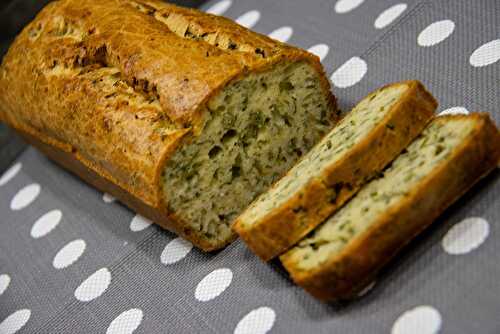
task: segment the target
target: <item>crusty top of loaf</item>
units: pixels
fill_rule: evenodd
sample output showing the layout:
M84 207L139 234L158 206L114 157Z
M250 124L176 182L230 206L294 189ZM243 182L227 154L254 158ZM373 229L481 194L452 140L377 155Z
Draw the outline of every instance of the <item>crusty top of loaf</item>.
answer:
M79 57L90 62L101 62L118 68L129 83L141 85L149 93L158 97L163 110L172 120L190 124L200 105L220 87L236 76L257 68L263 67L284 58L296 59L305 57L312 61L315 57L302 50L291 47L262 35L257 34L224 18L158 1L120 0L61 0L50 3L21 34L15 43L27 51L23 55L38 63L39 67L48 66L55 59L73 62ZM39 25L43 26L61 17L79 29L79 43L65 43L64 47L50 38L29 38L30 32ZM21 56L12 51L6 58L5 66L9 66L11 58ZM32 52L33 47L40 50L36 54Z
M16 128L32 134L41 140L68 152L74 152L76 158L105 178L114 182L146 203L155 207L162 204L158 180L163 162L173 151L181 138L191 131L196 133L206 101L230 81L253 71L261 71L280 61L307 61L324 73L316 56L250 31L224 18L178 7L158 1L118 0L58 0L49 4L41 12L18 36L5 57L0 72L0 117ZM325 94L329 94L328 82L323 74Z

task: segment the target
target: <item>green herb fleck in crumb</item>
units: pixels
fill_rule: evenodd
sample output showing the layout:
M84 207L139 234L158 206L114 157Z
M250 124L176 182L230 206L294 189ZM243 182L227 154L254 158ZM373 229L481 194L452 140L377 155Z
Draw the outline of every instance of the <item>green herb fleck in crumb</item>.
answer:
M444 152L445 147L441 145L437 145L436 149L435 150L435 154L436 156L440 154L443 150Z

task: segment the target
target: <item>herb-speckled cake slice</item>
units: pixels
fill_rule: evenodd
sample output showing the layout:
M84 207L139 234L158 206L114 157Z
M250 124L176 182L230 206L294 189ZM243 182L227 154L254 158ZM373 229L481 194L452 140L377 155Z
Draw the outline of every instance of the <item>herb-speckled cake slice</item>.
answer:
M401 248L426 227L451 204L483 176L495 168L500 156L500 134L488 115L475 113L468 116L447 116L435 118L419 137L392 164L381 176L364 186L355 197L296 246L281 256L281 260L295 282L317 298L328 300L349 298L371 281L378 270L394 256Z
M266 261L286 251L313 229L344 203L368 180L378 173L391 161L421 132L432 116L438 103L419 81L405 81L386 86L370 94L342 119L336 127L329 133L280 180L267 192L258 197L236 220L234 229L255 253Z

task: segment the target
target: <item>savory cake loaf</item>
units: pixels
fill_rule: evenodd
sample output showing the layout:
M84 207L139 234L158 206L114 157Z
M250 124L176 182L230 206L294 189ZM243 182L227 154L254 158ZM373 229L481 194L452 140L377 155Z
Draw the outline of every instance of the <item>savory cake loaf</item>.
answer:
M318 58L312 54L250 31L227 19L153 0L60 0L51 2L18 36L3 61L0 71L0 119L19 131L32 143L56 161L100 189L109 192L136 211L188 239L206 251L221 248L236 237L229 227L236 216L259 194L286 171L334 125L338 116L335 101Z
M296 165L268 191L259 196L237 219L234 225L235 230L254 252L266 261L281 254L295 244L350 198L365 182L377 174L391 161L420 133L431 118L437 106L437 102L419 81L406 81L388 85L368 95L349 113Z
M371 281L378 270L392 258L400 249L425 228L452 203L482 177L495 168L500 157L500 134L488 114L477 114L436 117L417 139L392 164L381 176L367 184L347 204L293 248L280 257L282 262L291 275L294 281L316 297L325 300L349 298Z

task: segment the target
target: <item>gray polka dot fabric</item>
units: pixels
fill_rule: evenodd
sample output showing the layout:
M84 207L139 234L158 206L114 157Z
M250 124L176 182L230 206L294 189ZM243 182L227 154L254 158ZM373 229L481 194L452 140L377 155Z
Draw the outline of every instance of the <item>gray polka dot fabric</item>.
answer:
M344 304L327 304L317 301L293 284L278 262L263 264L239 240L218 253L206 254L127 209L108 195L100 193L50 161L33 148L27 148L0 178L0 333L368 333L419 334L442 333L500 333L500 228L500 173L498 169L482 181L441 216L432 227L405 249L358 299ZM471 111L487 111L500 124L500 94L498 88L500 77L500 4L495 0L430 0L426 1L374 0L318 0L314 1L216 0L203 5L202 10L227 16L254 30L307 49L321 57L342 110L347 110L371 90L390 82L408 79L421 79L440 101L439 113L467 113Z

